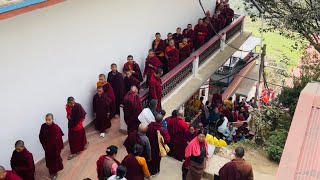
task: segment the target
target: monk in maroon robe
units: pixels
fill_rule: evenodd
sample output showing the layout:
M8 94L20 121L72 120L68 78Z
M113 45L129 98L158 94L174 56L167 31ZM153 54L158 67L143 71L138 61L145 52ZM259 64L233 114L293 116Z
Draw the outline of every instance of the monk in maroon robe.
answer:
M206 36L208 35L208 31L203 21L203 19L199 19L198 22L198 24L194 27L195 39L196 43L195 41L195 49L199 49L205 42Z
M52 114L47 114L45 119L45 123L43 124L42 124L39 136L40 141L43 148L45 152L46 167L49 169L49 173L51 176L51 178L56 177L58 172L63 169L63 165L62 160L60 154L64 146L63 143L62 136L64 135L61 129L58 125L53 122L54 119Z
M168 72L175 68L179 63L179 50L175 47L175 43L173 39L169 41L169 46L166 47L165 55L168 63Z
M180 63L184 61L186 59L191 55L191 49L189 43L188 45L188 41L187 38L183 38L181 43L179 43L179 50L180 58L179 56Z
M147 162L149 169L151 175L155 175L159 173L160 171L160 166L161 158L159 150L158 136L157 131L161 131L160 132L164 139L164 141L166 144L170 142L170 138L169 134L167 130L162 128L162 123L163 117L161 114L157 114L155 118L155 121L157 122L152 122L148 125L148 129L146 134L149 139L151 147L151 157L152 157L151 161L149 161Z
M18 176L14 171L12 171L4 170L6 169L2 166L0 166L0 180L24 180Z
M108 73L108 76L107 83L108 81L111 85L114 92L115 98L115 106L116 104L115 114L120 115L120 104L122 104L122 101L125 94L125 89L123 79L123 75L119 72L117 70L117 65L113 63L111 66L111 72Z
M215 34L215 30L212 23L211 24L211 20L212 22L211 17L208 17L206 18L204 23L207 29L208 33L208 35L206 37L205 42L209 41Z
M23 141L19 140L15 143L15 149L13 152L11 159L11 164L12 170L13 170L24 180L34 180L35 167L34 164L33 155L25 148L24 143Z
M158 100L157 111L161 111L162 109L161 105L162 93L162 82L161 77L163 73L163 70L160 68L158 68L155 73L151 76L149 84L149 94L151 99L155 99Z
M222 103L222 95L221 91L218 90L215 94L213 94L211 103L211 107L213 107L220 103Z
M124 119L127 125L127 130L128 134L133 131L138 129L140 122L138 118L139 115L143 109L142 106L141 100L138 93L138 89L134 86L132 86L130 91L128 92L124 98L123 103Z
M95 120L95 129L97 130L101 133L100 136L100 137L104 138L105 134L105 130L111 127L111 115L110 117L111 109L111 99L107 97L107 96L104 92L103 88L100 85L97 89L97 93L96 94L93 98L93 109Z
M187 142L188 143L192 141L197 135L197 131L193 125L190 125L187 132L185 134L185 139Z
M133 76L131 71L126 71L125 73L126 77L125 75L123 82L124 80L125 90L125 94L130 91L130 90L132 86L136 86L138 89L138 93L141 88L140 83L140 81Z
M169 46L170 39L171 41L173 39L173 35L170 31L167 35L167 39L165 39L166 47Z
M150 49L148 53L148 58L146 60L144 72L144 76L147 76L146 84L148 88L149 86L149 82L151 77L154 73L156 69L163 66L163 65L159 59L155 55L154 51Z
M188 40L188 44L189 44L191 49L193 49L194 46L195 36L194 30L192 28L192 24L188 24L187 28L183 30L183 38L187 38Z
M161 39L161 35L160 33L156 33L155 35L155 39L152 44L152 49L157 57L160 61L165 67L167 66L167 62L165 57L165 53L166 43L165 41Z
M226 20L222 14L220 12L222 11L216 11L212 18L212 23L214 27L216 32L218 32L222 30L225 26Z
M104 91L107 95L112 101L111 106L111 111L110 115L112 119L115 115L116 111L116 99L114 91L111 85L111 84L106 81L106 78L104 74L100 74L99 77L99 81L97 83L97 87L102 86L104 90Z
M234 16L234 10L230 8L230 7L229 3L226 3L222 12L221 13L224 17L226 19L226 23L225 26L227 26L231 24L233 20Z
M68 161L72 159L82 151L86 149L87 147L88 142L87 142L85 130L82 123L85 119L86 114L87 114L81 105L81 104L75 102L74 98L73 97L69 97L67 101L66 109L68 122L68 131L69 129L68 136L71 154L68 158Z
M124 64L123 69L124 74L127 71L131 71L132 75L141 82L143 81L143 79L140 67L139 66L133 59L133 56L131 55L130 54L127 58L127 63Z
M185 149L187 146L188 145L186 140L185 139L185 134L188 130L188 126L189 126L184 120L183 114L184 114L183 110L180 110L176 118L174 118L167 120L167 128L171 139L170 143L172 154L171 152L172 157L173 157L178 160L181 161L184 159L185 151Z
M176 33L172 34L174 35L172 36L175 41L175 44L177 48L180 42L181 42L183 37L181 28L179 26L176 30Z

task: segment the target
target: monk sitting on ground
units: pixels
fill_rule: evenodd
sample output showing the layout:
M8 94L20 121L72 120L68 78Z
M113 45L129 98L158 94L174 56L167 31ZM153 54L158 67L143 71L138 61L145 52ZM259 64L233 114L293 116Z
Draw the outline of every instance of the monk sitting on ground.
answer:
M18 140L15 144L15 149L13 152L11 159L11 164L12 170L13 170L24 180L34 180L35 167L34 164L33 155L26 149L23 141L22 140Z
M127 63L124 64L123 70L124 74L126 71L130 71L134 77L140 81L141 83L143 80L143 79L140 67L139 66L133 59L133 56L131 55L130 54L127 58Z
M60 155L63 148L64 147L62 137L64 135L61 129L58 125L54 123L54 119L53 115L50 113L45 116L45 122L46 123L42 124L39 136L40 141L43 148L45 152L45 156L46 166L49 170L50 178L52 179L56 179L59 171L63 169L63 165L61 155Z
M167 60L168 65L167 70L168 68L168 72L175 68L179 63L179 50L175 47L175 43L173 39L172 38L169 42L169 45L166 47L165 56Z

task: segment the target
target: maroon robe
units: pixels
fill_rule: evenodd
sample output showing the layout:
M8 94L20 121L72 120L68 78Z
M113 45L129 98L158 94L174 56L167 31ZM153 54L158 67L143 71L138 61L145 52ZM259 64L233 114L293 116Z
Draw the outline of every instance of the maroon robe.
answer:
M97 167L96 169L97 171L97 175L99 180L105 180L106 177L104 177L104 162L107 156L108 155L101 155L97 161L96 163ZM111 158L116 164L120 165L120 162L115 159L110 157L109 155L108 158Z
M197 24L194 28L195 38L195 48L197 49L201 47L205 42L206 38L208 34L208 31L204 23L201 25ZM198 34L198 33L202 33L203 34Z
M121 164L125 166L127 169L126 175L125 176L127 180L144 180L144 174L142 168L142 167L139 163L136 158L133 154L129 154L122 160Z
M177 48L178 46L181 41L183 37L183 35L181 34L174 33L173 36L174 41L175 39L175 44Z
M108 76L107 83L108 81L111 85L114 91L115 97L115 102L116 106L115 113L116 114L120 115L120 104L122 104L123 98L125 94L125 89L123 79L123 75L117 71L114 75L111 71L110 73L109 71Z
M162 83L161 78L159 78L154 75L152 75L150 79L149 86L149 94L151 99L155 99L158 100L157 109L157 111L161 111L162 109L161 103L162 95Z
M70 116L69 122L68 125L68 136L71 154L75 154L80 152L84 150L87 143L86 135L85 130L82 124L85 119L86 114L87 114L83 108L80 103L75 103L74 107L72 109L67 105L66 109L67 111L67 117Z
M249 180L247 179L241 179L241 175L237 168L236 164L235 163L231 161L231 162L226 163L219 171L219 179L222 180Z
M143 81L143 79L140 67L139 66L134 60L133 63L134 64L129 64L128 62L124 64L123 68L123 72L130 71L135 71L133 72L132 72L132 76L133 76L141 82Z
M167 121L167 128L171 139L170 144L171 148L171 152L170 155L176 159L180 161L181 161L184 159L185 155L185 149L187 146L188 145L186 140L185 139L185 134L188 130L188 124L182 119L178 117L176 118L168 118Z
M149 86L149 82L151 77L155 72L155 71L158 67L162 67L162 64L160 60L155 56L154 57L148 58L146 60L144 72L144 75L148 76L147 77L146 83L148 87ZM153 66L154 67L150 67L149 64Z
M49 169L50 176L55 174L59 171L63 169L63 165L61 156L60 155L61 151L64 147L62 137L64 135L62 131L59 126L53 123L52 125L48 125L44 123L45 124L42 124L39 136L39 138L45 152L46 167Z
M20 152L16 152L18 151L14 150L11 158L11 164L12 170L13 170L24 180L32 180L36 179L34 177L35 169L33 157L32 153L30 153L25 147L24 150Z
M114 91L111 84L107 82L107 83L102 86L104 90L104 91L107 95L112 101L111 106L111 111L110 115L112 119L115 116L116 112L116 99Z
M226 6L223 11L221 13L224 17L226 21L225 26L227 26L231 24L233 20L234 16L234 10L229 7L230 8L226 8Z
M195 131L192 135L188 130L185 134L185 139L187 142L188 143L192 141L197 135L197 131Z
M128 77L126 76L125 75L123 82L124 80L125 89L125 93L129 92L132 86L136 86L138 90L138 92L141 88L140 83L140 81L133 76Z
M153 40L152 46L152 50L155 52L156 56L160 56L162 55L160 54L165 52L166 45L165 41L161 39L159 43L158 44L157 46L154 39L154 42Z
M191 28L190 30L184 29L183 32L183 38L187 38L188 40L188 45L189 43L191 50L194 46L195 36L194 37L194 32Z
M146 146L142 144L140 137L140 136L137 130L133 130L135 131L130 132L127 137L123 144L126 148L128 154L133 153L133 151L132 150L135 144L139 144L143 147L143 151L141 156L145 158L145 159L149 159L148 154L147 156Z
M177 65L178 67L179 61L179 50L176 48L171 48L169 45L166 49L166 53L165 51L167 57L168 71L168 72L175 68Z
M129 91L124 98L123 103L124 119L127 125L127 128L128 134L136 129L137 131L140 124L138 117L142 110L143 110L141 100L138 94L134 94L133 92Z
M231 111L227 108L226 108L222 110L222 114L227 118L229 122L233 122L233 115Z
M217 103L222 103L222 94L219 94L217 93L213 95L212 98L212 103L211 101L212 105L213 106L219 104Z
M6 171L6 178L5 176L4 180L25 180L21 178L13 171Z
M179 57L180 63L184 61L186 59L191 55L191 49L189 44L187 44L184 46L181 44L179 44L179 49L180 59Z
M157 131L159 130L164 139L165 143L171 142L170 141L170 137L168 131L164 129L162 129L162 123L158 122L152 122L148 125L148 129L146 134L149 139L151 147L151 161L149 161L147 162L149 170L151 175L154 175L160 172L160 168L161 156L160 156Z
M107 129L111 127L111 115L110 117L111 109L111 102L112 102L110 98L108 98L106 94L102 94L100 97L97 93L93 98L93 111L96 115L95 124L95 129L101 132L101 133L105 131Z

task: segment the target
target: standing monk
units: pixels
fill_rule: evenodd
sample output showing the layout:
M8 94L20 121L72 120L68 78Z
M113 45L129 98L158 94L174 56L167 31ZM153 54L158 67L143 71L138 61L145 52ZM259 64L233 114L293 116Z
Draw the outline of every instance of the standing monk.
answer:
M146 84L148 88L149 86L149 82L151 77L154 73L156 69L163 66L163 65L157 57L152 49L150 49L148 53L148 58L146 60L144 72L144 76L147 76Z
M168 65L167 64L165 57L165 53L166 43L165 41L161 39L161 35L159 32L155 34L155 39L152 44L152 50L153 50L155 54L164 66Z
M169 46L166 47L165 56L167 60L168 64L168 72L175 68L179 63L179 50L176 48L175 43L173 39L172 38L169 42Z
M97 83L97 87L102 86L104 90L104 91L107 95L112 101L111 106L111 111L110 115L112 119L115 115L116 107L116 99L114 91L111 85L111 84L106 81L106 78L104 74L100 74L99 77L99 81Z
M150 98L158 100L157 111L163 110L162 109L161 105L162 91L162 82L161 77L163 74L163 70L161 68L157 68L157 69L153 75L151 76L149 86L149 90Z
M169 46L170 39L171 41L173 39L173 35L170 31L167 35L167 39L165 39L166 46Z
M120 115L120 105L122 102L124 95L125 95L124 92L125 91L124 86L123 77L121 73L117 71L117 65L113 63L111 66L111 72L108 73L108 77L107 82L109 82L111 85L114 91L115 99L115 103L116 107L115 112L116 115Z
M52 179L55 179L57 176L59 171L63 169L63 165L61 155L60 157L61 149L62 151L64 145L63 144L62 136L64 135L61 129L58 125L53 122L54 118L52 114L50 113L45 116L45 122L46 123L42 124L39 136L40 141L43 148L45 152L46 167L49 169L49 173Z
M111 111L111 99L107 97L107 96L104 92L103 88L100 85L97 89L97 93L96 94L93 98L93 108L95 123L95 129L101 132L100 137L104 138L105 134L105 130L111 127L111 119L110 115Z
M221 13L224 17L226 19L226 23L225 26L227 26L231 24L233 20L234 16L234 10L230 8L230 7L229 3L226 3L222 12Z
M187 29L184 29L183 32L183 37L188 39L188 44L189 44L191 49L193 49L194 45L195 38L194 34L194 30L192 28L192 24L188 24Z
M198 22L198 24L194 27L195 39L196 40L195 45L195 49L199 49L205 42L206 37L208 34L207 28L206 27L203 21L203 19L199 19Z
M0 180L24 180L20 178L14 171L10 171L6 170L3 166L0 166Z
M180 58L179 56L180 63L182 62L191 55L191 49L189 43L188 45L188 40L187 38L183 38L181 43L179 43L179 50Z
M86 114L87 114L81 105L81 104L75 102L75 100L73 97L69 97L67 100L66 110L67 114L68 124L68 136L71 154L68 158L68 161L72 159L79 154L79 153L87 148L88 142L87 142L85 130L82 123L85 119Z
M140 67L139 66L133 59L133 56L131 55L130 54L127 58L127 63L124 64L123 70L124 74L126 71L131 71L132 75L141 82L143 81L143 79Z
M127 125L127 128L128 134L133 131L138 129L140 122L138 118L139 115L143 109L142 106L141 100L138 94L138 89L134 86L132 86L130 91L128 92L124 98L123 103L124 119Z
M138 93L141 88L140 85L140 81L133 76L131 71L125 71L125 76L123 82L124 80L125 90L125 94L130 91L130 90L132 86L136 86L138 89Z
M185 149L187 146L187 142L185 139L185 134L188 130L188 125L184 120L184 114L183 110L179 110L178 113L177 118L174 118L167 120L167 126L168 130L171 140L170 142L171 146L172 156L176 159L180 161L181 161L184 159Z
M179 26L176 30L176 33L173 34L173 39L174 39L176 44L175 44L177 48L178 46L181 41L183 37L181 30L181 29Z
M12 170L13 170L24 180L32 180L36 179L34 177L35 169L33 157L32 153L31 153L25 148L24 143L22 140L18 140L15 144L15 149L13 152L11 159L11 164Z
M146 134L149 139L151 147L151 161L146 162L148 163L149 170L151 175L155 175L159 173L160 171L160 166L161 158L159 150L158 135L157 131L161 131L160 132L164 139L164 141L167 145L168 142L170 142L170 137L167 130L162 128L162 123L163 117L161 114L157 114L155 118L155 121L157 122L152 122L148 125L148 129Z

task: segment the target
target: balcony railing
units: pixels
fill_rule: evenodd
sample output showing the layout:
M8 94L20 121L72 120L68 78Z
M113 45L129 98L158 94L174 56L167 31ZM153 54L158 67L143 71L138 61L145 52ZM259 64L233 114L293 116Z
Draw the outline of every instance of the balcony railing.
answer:
M228 26L219 32L219 34L210 39L210 40L196 51L192 53L189 57L168 73L162 77L162 99L174 91L176 87L177 87L182 83L189 77L193 75L197 74L199 66L200 68L209 57L220 50L224 50L225 42L227 42L232 38L238 33L242 32L243 28L243 23L245 16L236 16L233 22ZM144 106L147 106L149 99L149 92L147 88L143 93L140 94L141 99Z

